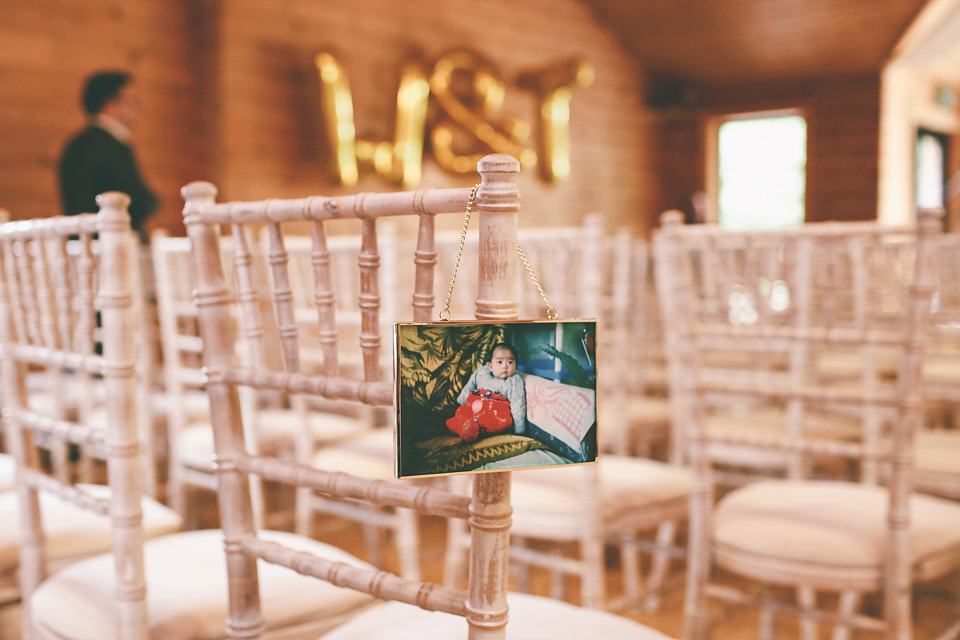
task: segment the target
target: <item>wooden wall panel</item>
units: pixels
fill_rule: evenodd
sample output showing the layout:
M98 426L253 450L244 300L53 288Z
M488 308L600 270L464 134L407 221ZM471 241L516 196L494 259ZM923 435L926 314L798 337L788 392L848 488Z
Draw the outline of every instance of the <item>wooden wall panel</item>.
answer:
M703 121L717 112L799 107L807 111L810 129L808 219L873 217L876 211L878 78L872 75L701 89L695 110L659 116L645 108L641 61L630 59L614 36L595 19L591 3L580 0L485 1L441 0L401 3L390 0L360 0L318 3L312 0L111 0L6 0L0 28L0 200L18 218L59 212L55 178L55 162L66 138L84 123L77 99L83 77L97 68L118 67L134 71L143 105L136 143L146 176L162 198L162 210L153 223L180 232L180 186L192 179L211 179L220 186L223 198L242 198L339 192L330 179L318 108L319 88L312 60L318 50L332 51L350 75L359 136L387 140L392 134L396 90L402 62L416 55L429 64L453 48L467 48L489 58L508 83L504 112L534 122L535 98L513 85L518 73L578 55L588 58L597 68L594 85L574 93L571 118L572 176L568 181L549 186L530 169L519 176L526 203L521 224L535 226L575 223L592 210L606 214L611 226L627 224L641 231L650 227L664 208L689 208L689 196L704 185ZM447 175L427 156L422 184L428 186L464 185L472 178ZM355 190L381 190L393 187L368 172Z
M197 72L204 43L196 31L210 2L182 2L178 0L115 0L108 3L92 0L5 0L0 21L0 145L0 205L9 208L14 218L52 215L61 212L56 182L56 164L63 144L84 122L79 95L87 74L100 69L121 69L133 72L141 105L140 120L135 132L136 149L147 180L163 200L154 224L178 228L182 203L178 190L186 180L209 175L210 144L203 117L202 79Z
M706 186L704 152L705 134L703 124L710 117L726 114L794 108L801 109L807 118L808 138L806 219L810 221L831 220L863 220L876 218L878 191L880 80L878 74L860 74L852 76L798 81L700 88L697 109L663 115L656 122L654 166L670 169L658 173L660 208L690 209L689 194Z
M328 154L320 126L319 85L312 59L319 50L333 53L350 77L358 137L380 140L392 139L396 94L402 63L415 56L431 66L440 56L454 49L468 49L491 61L507 83L503 112L534 123L536 108L533 95L515 87L517 73L582 55L596 66L596 78L591 87L575 90L571 110L572 172L569 180L550 186L539 179L534 170L524 170L518 181L525 198L521 225L538 226L576 223L588 212L599 211L610 217L610 224L642 225L653 209L641 103L640 72L609 33L596 23L589 8L578 0L518 2L495 0L479 3L462 0L430 0L405 4L390 0L358 0L333 6L305 0L235 0L223 4L221 63L221 190L227 198L258 198L281 193L295 196L335 190L328 177ZM428 155L425 159L422 186L462 186L475 178L445 174ZM368 171L354 190L380 190L393 187Z

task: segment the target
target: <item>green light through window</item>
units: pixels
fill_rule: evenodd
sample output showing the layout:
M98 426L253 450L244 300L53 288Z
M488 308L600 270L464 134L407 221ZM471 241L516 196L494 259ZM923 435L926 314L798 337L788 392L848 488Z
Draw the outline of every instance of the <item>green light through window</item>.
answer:
M719 160L719 224L727 228L740 229L780 228L804 223L805 204L806 123L803 117L796 115L729 120L720 125L718 142Z

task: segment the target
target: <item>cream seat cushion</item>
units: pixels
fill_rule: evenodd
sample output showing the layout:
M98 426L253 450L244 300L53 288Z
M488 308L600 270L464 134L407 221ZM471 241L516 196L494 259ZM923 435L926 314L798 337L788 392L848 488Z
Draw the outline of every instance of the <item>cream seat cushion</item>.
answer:
M619 397L613 394L604 402L597 402L598 424L605 425L598 435L602 438L601 451L611 450L622 452L634 445L648 447L650 443L668 438L671 419L671 407L668 398L657 396L639 396Z
M596 466L599 478L598 501L601 521L611 521L632 510L657 507L674 507L685 508L691 489L691 474L687 468L654 460L608 454L600 457ZM516 471L512 473L511 502L513 509L513 530L517 532L569 532L581 526L584 520L584 506L578 498L585 474L593 471L591 466L576 466ZM654 525L662 519L655 518Z
M746 438L775 442L783 437L787 430L787 411L774 407L753 408L737 405L724 410L715 410L707 415L705 422L708 438ZM709 441L707 445L708 456L716 462L765 468L781 468L787 464L788 455L782 451L735 443ZM804 413L803 426L806 437L843 440L859 439L862 435L862 427L859 420L839 414L808 411Z
M152 638L167 640L208 640L226 638L225 623L227 615L227 581L222 531L217 529L186 532L149 540L144 546L148 618ZM48 578L35 592L31 600L32 616L42 639L109 640L115 638L113 607L113 557L105 553L71 565ZM346 616L374 602L370 596L298 574L288 569L259 561L259 576L262 610L267 630L304 624L312 620L323 620L327 629L343 621ZM285 532L261 531L259 536L299 550L306 550L328 559L365 567L370 567L346 552L308 538Z
M960 352L954 351L948 355L932 353L927 356L923 362L922 373L924 379L934 382L947 383L956 383L960 378Z
M960 430L931 429L918 431L915 436L914 448L915 460L915 472L928 471L939 473L950 474L960 479Z
M345 440L320 448L311 458L311 466L328 471L346 472L360 477L378 479L391 479L395 477L394 448L394 437L391 429L374 429L355 438Z
M914 449L914 463L913 476L916 487L920 490L952 498L960 498L960 430L931 429L918 431L915 436Z
M111 523L109 518L79 507L47 492L40 492L41 515L46 533L48 553L51 560L86 556L106 551L111 548ZM0 529L0 566L5 571L19 564L19 505L16 491L0 494L0 521L3 525ZM175 532L182 528L182 520L175 511L148 497L143 497L141 501L144 537L150 538ZM109 496L109 487L101 485L78 485L92 494L105 498Z
M714 518L714 538L718 563L731 570L771 583L799 583L826 589L877 590L880 586L886 551L888 492L883 488L844 482L771 480L753 483L735 490L719 501ZM917 580L935 579L959 563L955 555L960 548L960 503L914 493L911 500L910 537Z
M631 424L639 422L643 424L656 423L669 423L672 417L671 408L669 398L658 396L642 396L638 397L633 397L628 400L626 407L628 418Z
M538 596L510 592L508 596L509 616L506 636L508 640L557 640L567 638L618 640L668 640L669 636L629 619L599 610L582 608L563 602ZM461 640L467 637L468 624L463 617L443 612L427 611L415 606L398 602L389 602L369 609L324 636L322 640Z
M16 466L15 459L9 454L0 453L0 492L5 492L14 488L15 484L15 472Z
M212 467L214 448L212 425L206 421L192 423L177 434L177 446L181 462L192 468L203 469ZM292 448L302 423L300 414L289 410L269 410L259 412L259 431L261 447L266 450L275 450L283 447ZM307 414L312 435L317 442L336 442L352 437L369 429L368 425L361 419L336 414L312 412Z

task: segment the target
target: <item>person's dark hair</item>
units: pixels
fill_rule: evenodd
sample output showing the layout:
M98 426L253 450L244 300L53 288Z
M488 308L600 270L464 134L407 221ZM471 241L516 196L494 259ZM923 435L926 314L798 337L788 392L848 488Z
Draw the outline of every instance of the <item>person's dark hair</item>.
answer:
M82 103L85 114L94 115L100 112L106 103L117 96L123 87L127 85L131 80L130 74L120 71L96 72L87 79L82 94Z
M492 361L494 352L499 348L503 348L509 350L515 361L518 361L518 357L517 352L514 346L508 343L503 342L499 342L494 345L490 350L486 359L488 363Z

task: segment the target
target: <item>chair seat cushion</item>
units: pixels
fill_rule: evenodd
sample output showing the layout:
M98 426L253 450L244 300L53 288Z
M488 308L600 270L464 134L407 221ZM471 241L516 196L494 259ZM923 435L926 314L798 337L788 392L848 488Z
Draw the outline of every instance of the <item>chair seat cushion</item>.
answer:
M357 437L324 446L311 457L311 466L328 471L344 472L361 477L376 479L390 479L395 478L393 432L388 429L376 429Z
M15 473L16 465L15 460L12 455L8 454L0 453L0 492L5 492L14 488L15 484Z
M873 590L879 588L886 552L888 492L883 488L845 482L769 480L750 484L733 491L719 502L714 516L714 536L718 563L733 571L774 583L799 583L827 589ZM920 580L936 578L957 564L956 552L960 547L960 504L934 497L915 494L911 498L910 521L910 540L915 568L915 577Z
M914 448L915 472L927 471L954 475L960 484L960 430L930 429L918 431L915 436Z
M774 407L752 408L738 406L731 409L710 413L705 421L708 438L744 438L774 441L787 433L787 416L785 411ZM760 448L742 444L710 441L707 446L709 457L715 461L735 465L740 464L761 468L779 468L786 465L789 454L768 448ZM804 416L803 425L804 434L812 438L847 440L860 438L863 429L858 420L848 416L807 411Z
M955 384L957 380L960 380L960 353L955 350L948 354L930 354L925 358L922 370L923 376L928 382Z
M584 521L583 512L584 507L579 495L587 474L597 471L599 478L597 496L602 520L611 521L631 511L673 506L684 510L690 493L691 475L687 468L654 460L609 454L600 457L595 468L588 466L561 467L513 472L511 493L514 527L516 533L542 531L554 527L558 529L581 526Z
M177 445L181 461L190 467L201 469L211 467L214 451L212 425L206 421L193 423L181 430L177 437ZM267 410L259 412L260 438L261 447L266 450L273 450L283 447L292 447L296 436L301 426L301 416L295 412L287 410ZM335 442L353 437L370 429L364 422L356 418L327 413L308 413L309 425L314 438L317 442Z
M47 538L48 557L52 560L81 557L104 552L111 548L111 523L109 518L76 506L52 494L40 492L41 513ZM16 490L0 494L0 522L4 523L0 530L0 566L4 572L19 564L19 504ZM148 497L141 499L144 537L150 538L175 532L182 528L182 518L173 510ZM109 487L100 485L78 485L90 493L104 498L109 496Z
M649 425L651 423L669 423L672 416L669 398L658 396L641 396L630 398L626 405L629 424Z
M915 436L913 477L916 488L920 491L954 499L960 499L960 430L931 429L918 431Z
M148 618L152 638L168 640L203 640L224 638L227 613L227 582L222 532L217 529L186 532L149 540L144 546ZM31 599L32 616L43 637L74 640L109 640L116 637L112 604L114 579L112 555L104 554L71 565L51 576L35 591ZM370 596L298 574L288 569L260 561L259 573L262 610L267 629L285 628L315 619L327 619L338 625L349 614L373 602ZM285 532L261 531L260 536L296 549L308 551L329 559L365 567L369 566L343 551L308 538Z
M526 594L510 593L508 597L509 617L506 636L508 640L556 640L566 638L591 638L643 640L667 640L669 636L632 620L599 610L582 608L560 601ZM338 628L323 636L323 640L375 640L379 639L400 640L461 640L467 637L468 625L463 617L441 612L427 611L406 603L390 602L374 607L360 614Z

